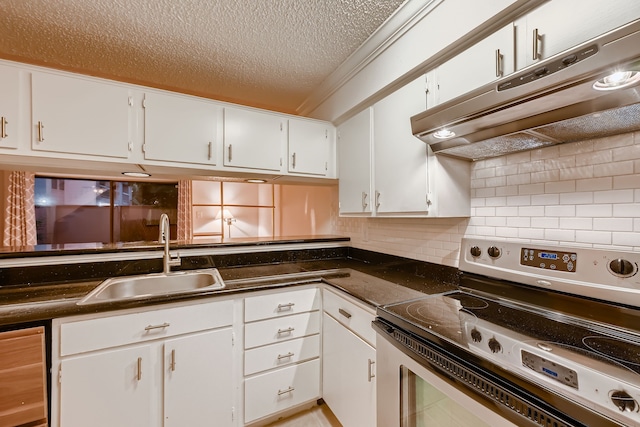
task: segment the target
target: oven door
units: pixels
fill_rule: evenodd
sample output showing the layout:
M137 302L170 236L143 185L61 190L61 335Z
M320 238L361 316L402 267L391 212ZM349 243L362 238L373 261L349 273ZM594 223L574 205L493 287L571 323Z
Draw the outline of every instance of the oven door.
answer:
M397 348L382 335L378 334L376 345L377 383L377 425L388 427L435 427L448 426L471 427L518 427L516 425L485 406L469 395L413 359Z

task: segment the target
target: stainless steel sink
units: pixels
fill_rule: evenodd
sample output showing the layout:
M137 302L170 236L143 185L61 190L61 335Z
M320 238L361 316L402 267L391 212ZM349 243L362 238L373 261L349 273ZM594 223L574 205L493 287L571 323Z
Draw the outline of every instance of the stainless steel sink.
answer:
M113 278L107 279L80 301L77 305L82 305L134 299L142 299L154 296L195 293L213 290L223 289L225 285L216 268L203 270L185 271Z

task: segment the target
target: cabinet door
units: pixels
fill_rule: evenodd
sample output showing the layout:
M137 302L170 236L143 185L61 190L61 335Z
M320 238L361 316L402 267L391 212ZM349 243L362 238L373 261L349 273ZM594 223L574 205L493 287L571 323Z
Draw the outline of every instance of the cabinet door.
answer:
M275 171L281 171L283 163L283 151L286 134L286 120L282 117L272 114L248 110L232 108L224 108L224 166L228 166Z
M514 72L515 66L514 33L514 25L510 24L489 36L443 64L436 69L437 79L437 89L436 102L441 103L454 98L504 76Z
M374 157L375 189L373 200L377 214L418 214L428 211L427 198L427 173L426 144L412 135L410 117L425 110L425 78L420 77L374 105Z
M146 159L213 165L216 165L216 146L218 114L221 108L212 102L183 96L155 93L147 93L144 100L145 136L144 154Z
M172 339L166 341L164 348L164 384L165 388L164 399L164 427L171 427L216 425L221 427L233 425L232 412L233 405L232 350L232 330L228 328Z
M344 427L376 426L376 408L375 349L362 340L336 321L330 316L324 313L323 326L323 398L329 407Z
M44 327L37 327L27 329L11 331L0 333L0 393L0 426L34 425L38 423L46 424L47 418L46 365L45 350Z
M289 137L288 144L289 152L288 171L292 173L299 173L326 176L329 169L330 153L334 133L333 127L327 123L290 119L289 122Z
M88 80L80 77L70 77L38 72L33 72L32 77L32 150L124 158L129 156L129 94L128 89L120 85Z
M0 148L17 148L19 139L18 130L19 100L20 102L19 94L19 72L17 68L0 66L0 92L3 96L0 96Z
M156 366L153 366L150 345L131 348L105 351L62 361L60 376L60 427L114 427L133 427L152 426L152 390L160 385L151 383L157 382Z
M371 160L372 108L367 108L338 127L339 189L339 214L368 214L372 213L371 188Z
M520 68L563 51L634 20L640 18L640 2L633 0L618 0L614 3L606 2L599 0L583 0L577 3L573 0L553 0L542 5L525 16L526 35L518 34L519 51L518 66ZM525 42L520 46L520 40Z

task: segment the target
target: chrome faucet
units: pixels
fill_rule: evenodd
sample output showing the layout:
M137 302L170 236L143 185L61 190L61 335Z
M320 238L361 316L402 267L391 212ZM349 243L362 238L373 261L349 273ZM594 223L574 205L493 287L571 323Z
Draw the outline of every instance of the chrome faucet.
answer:
M159 234L158 241L160 244L164 244L163 269L164 274L168 274L170 271L172 266L178 266L181 264L181 260L179 254L177 254L176 258L172 258L170 254L170 227L169 218L167 214L163 213L160 217L159 228Z

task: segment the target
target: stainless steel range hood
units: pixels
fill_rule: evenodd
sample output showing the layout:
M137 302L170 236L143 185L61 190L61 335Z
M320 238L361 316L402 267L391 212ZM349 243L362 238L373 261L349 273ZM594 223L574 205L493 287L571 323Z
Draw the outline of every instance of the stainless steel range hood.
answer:
M430 145L435 153L471 160L477 160L554 144L584 140L640 130L640 87L636 84L616 90L595 90L592 83L622 68L640 70L640 19L623 27L533 65L513 74L428 110L411 118L413 134ZM445 139L435 138L434 133L443 129L452 132L456 135Z

